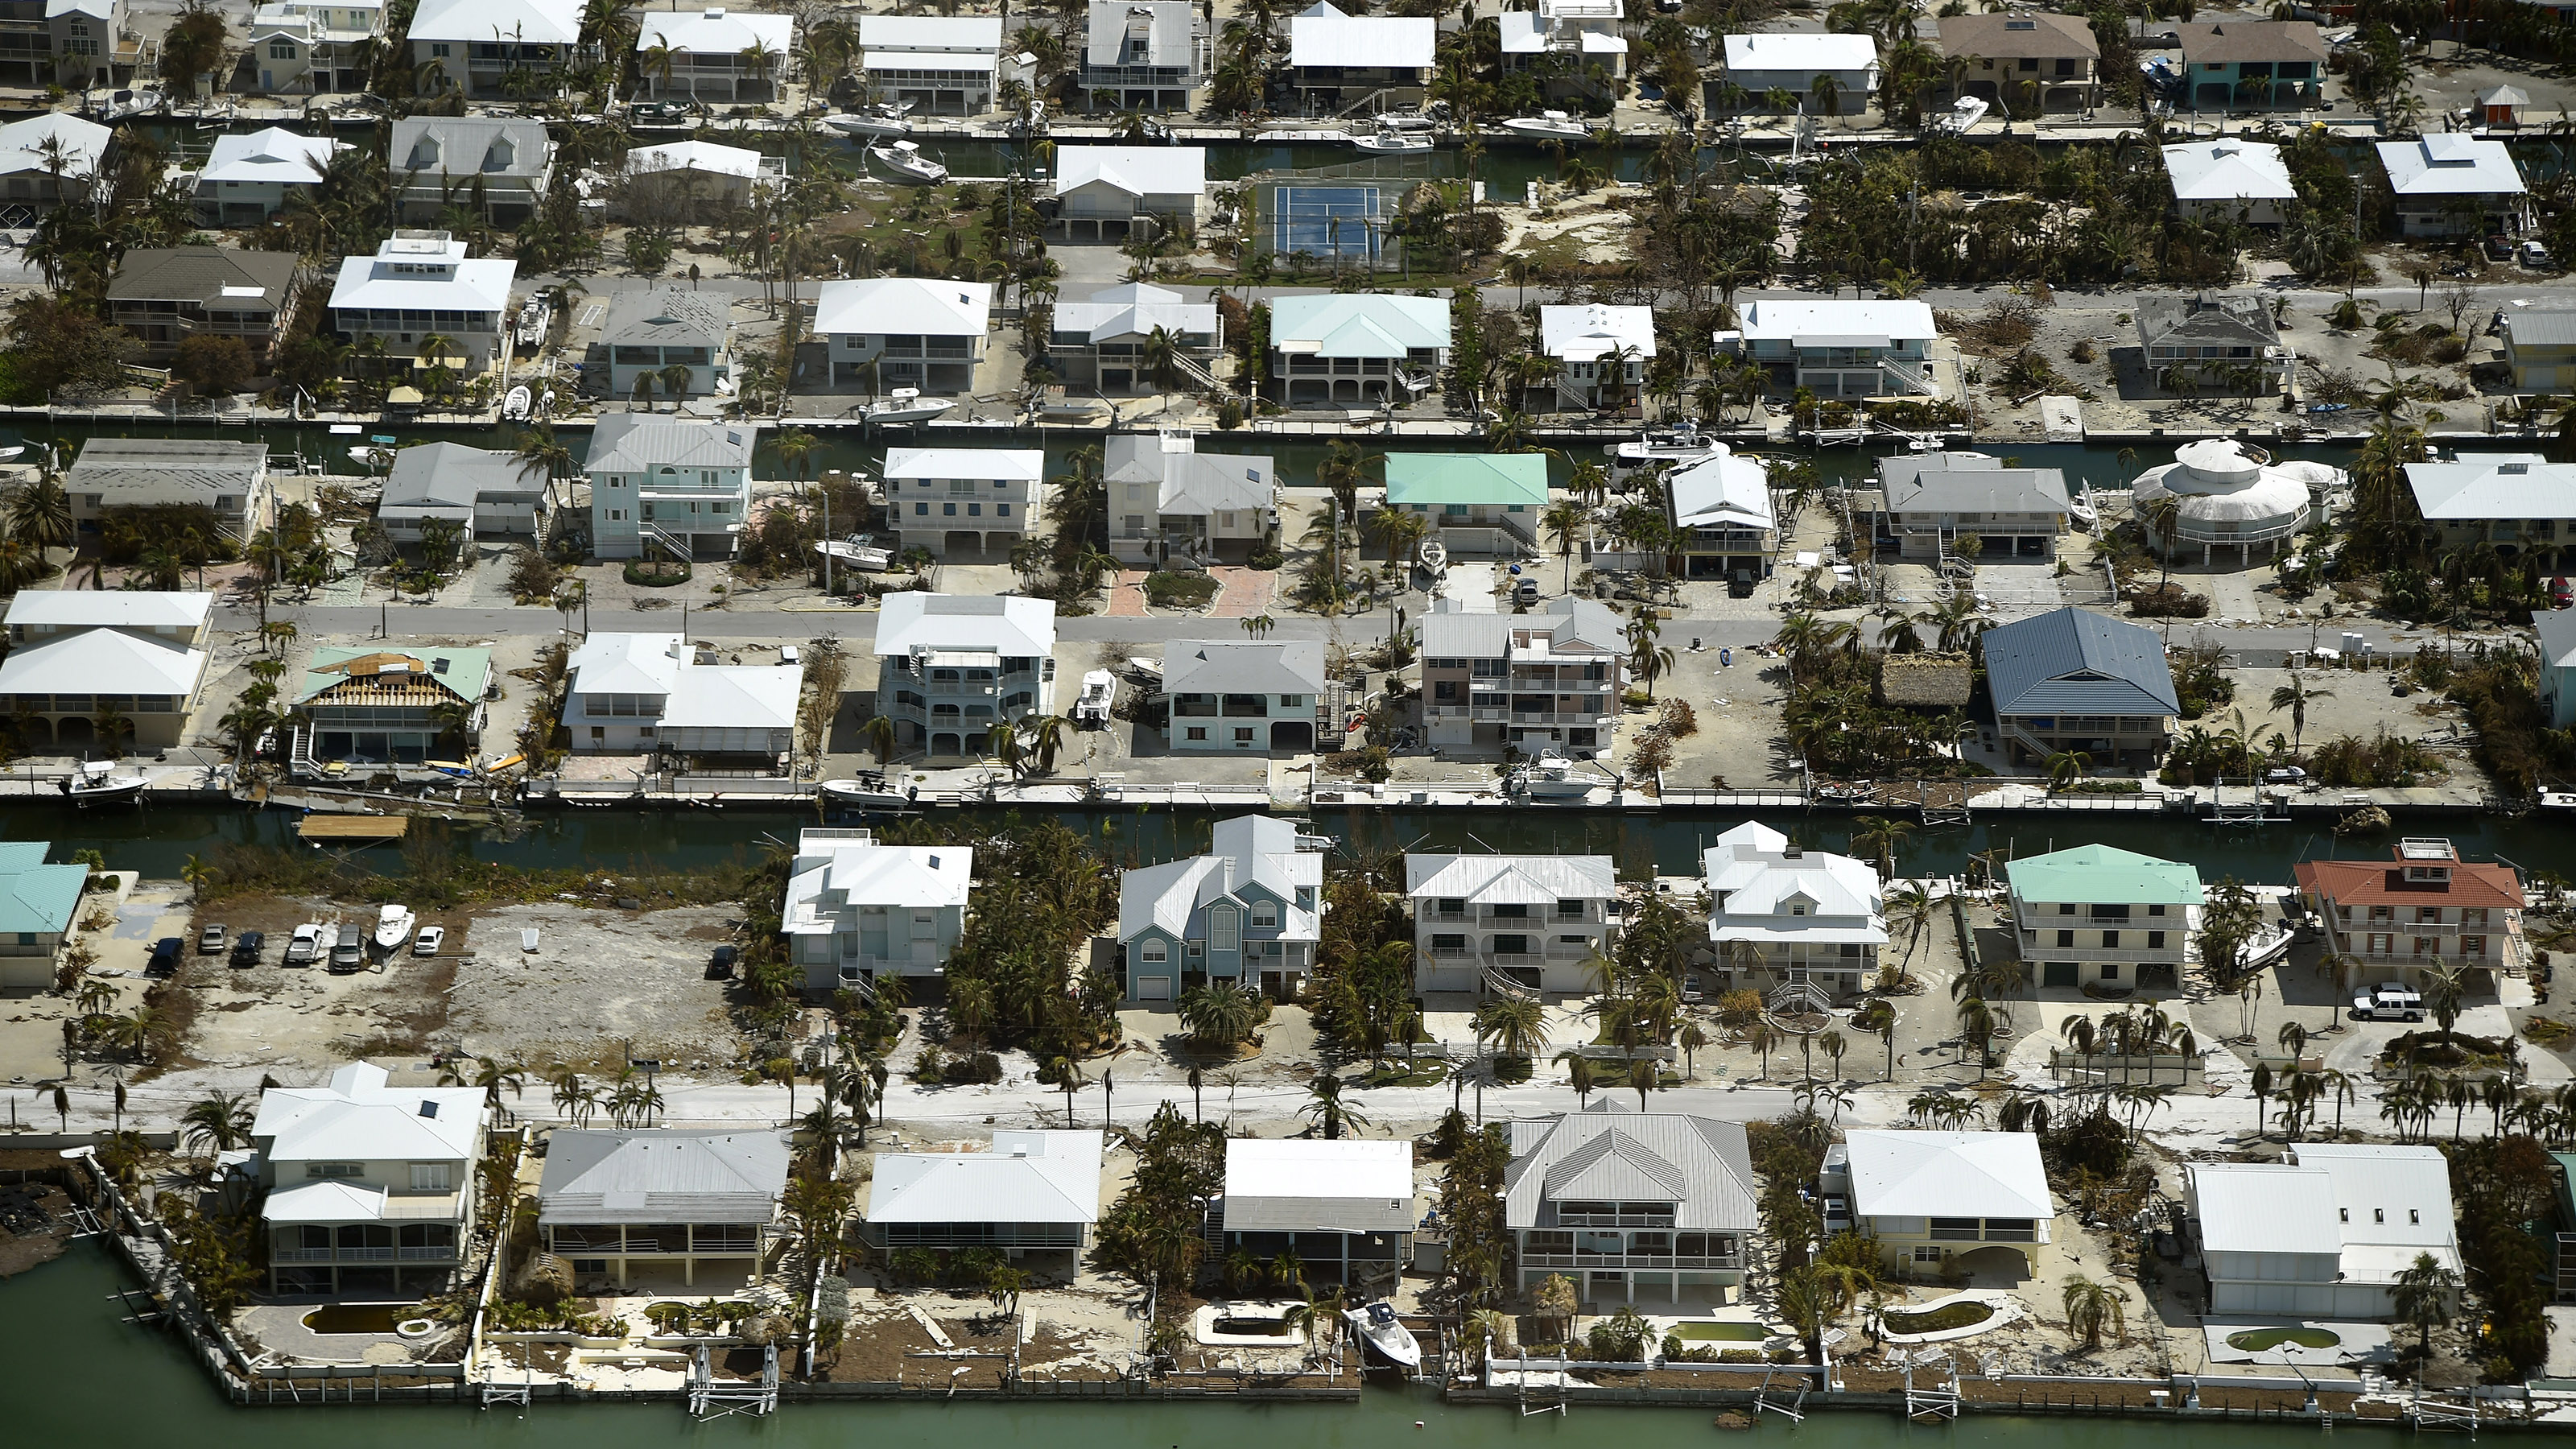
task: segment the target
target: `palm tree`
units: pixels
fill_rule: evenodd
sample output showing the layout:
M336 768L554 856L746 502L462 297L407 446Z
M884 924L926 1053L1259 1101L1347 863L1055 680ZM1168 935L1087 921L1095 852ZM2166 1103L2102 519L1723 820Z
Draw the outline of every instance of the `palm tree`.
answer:
M1357 1130L1369 1126L1371 1120L1343 1099L1343 1083L1337 1075L1325 1071L1310 1083L1307 1102L1300 1109L1300 1114L1313 1116L1327 1140L1338 1139L1345 1124Z
M218 1090L190 1106L182 1115L181 1146L192 1149L202 1148L211 1156L249 1145L252 1127L257 1115L257 1105L241 1095Z
M2082 779L2092 762L2089 752L2079 750L2061 750L2048 755L2045 765L2051 791L2067 789Z
M1197 1043L1229 1051L1250 1037L1264 1015L1261 1000L1235 980L1221 979L1184 991L1179 1003L1179 1016Z
M1530 1058L1546 1045L1544 1008L1535 999L1519 996L1497 996L1479 1007L1473 1018L1473 1029L1479 1044L1489 1044L1498 1056Z
M2419 1353L2429 1356L2429 1336L2432 1326L2448 1323L2454 1311L2459 1276L2428 1253L2419 1253L2409 1267L2401 1272L2391 1290L2392 1307L2399 1318L2420 1328Z
M2105 1331L2117 1338L2125 1338L2125 1306L2129 1296L2119 1286L2074 1274L2063 1280L2061 1299L2070 1332L2081 1336L2086 1351L2100 1349Z
M879 715L869 720L861 729L861 734L880 768L890 762L898 748L898 734L896 726L889 718Z
M1579 536L1587 524L1588 515L1583 505L1574 498L1564 498L1549 504L1540 517L1541 527L1556 544L1564 565L1565 577L1560 591L1570 592L1571 559Z
M1854 819L1856 828L1851 838L1851 848L1867 857L1874 857L1882 879L1894 879L1896 871L1894 850L1914 829L1910 823L1883 816L1863 815Z
M2293 724L2292 749L2294 755L2300 753L2308 702L2312 700L2334 697L2334 690L2308 685L2300 673L2294 669L2289 672L2286 683L2274 688L2270 697L2270 707L2275 710L2288 710Z
M1589 1094L1597 1085L1591 1061L1576 1048L1568 1048L1557 1055L1555 1063L1567 1067L1568 1087L1576 1093L1579 1107L1587 1105Z
M1891 1002L1881 998L1871 1000L1853 1018L1854 1026L1880 1037L1887 1056L1884 1080L1892 1080L1893 1068L1893 1036L1899 1020L1898 1013Z
M192 854L185 858L180 874L184 883L190 887L193 900L202 902L206 890L217 877L217 872L198 855Z
M2425 971L2423 993L2426 1010L2436 1019L2446 1045L2451 1041L2453 1028L2461 1013L2467 982L2465 968L2447 967L2439 956L2435 956Z

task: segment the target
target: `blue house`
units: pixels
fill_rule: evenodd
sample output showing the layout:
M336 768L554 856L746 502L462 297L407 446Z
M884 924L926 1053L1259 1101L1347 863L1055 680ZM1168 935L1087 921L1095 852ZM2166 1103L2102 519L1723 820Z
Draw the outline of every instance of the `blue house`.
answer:
M1133 1003L1170 1003L1183 990L1214 980L1233 980L1278 1000L1288 1000L1311 969L1320 932L1322 842L1299 834L1291 823L1261 816L1244 816L1218 823L1207 855L1126 871L1122 879L1118 935L1127 961L1127 1000Z

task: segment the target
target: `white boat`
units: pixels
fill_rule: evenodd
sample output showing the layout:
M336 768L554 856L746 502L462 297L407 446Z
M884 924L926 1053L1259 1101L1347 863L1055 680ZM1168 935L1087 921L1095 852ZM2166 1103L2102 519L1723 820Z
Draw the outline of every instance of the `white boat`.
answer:
M1109 670L1091 670L1082 677L1080 695L1072 708L1072 718L1076 725L1106 725L1110 718L1116 691L1116 676Z
M1542 753L1539 757L1515 771L1511 779L1511 793L1526 795L1533 803L1558 802L1583 802L1595 788L1611 782L1584 771L1577 762L1551 753Z
M398 950L410 940L417 919L411 910L401 904L388 904L381 907L373 938L375 946L388 952Z
M890 549L873 544L873 534L858 533L841 540L818 541L814 546L816 552L843 566L868 571L883 571L891 567L893 555Z
M541 349L551 328L551 307L540 298L531 297L523 305L518 317L515 333L516 346Z
M1500 128L1517 135L1541 139L1587 139L1592 133L1591 125L1564 112L1551 110L1534 117L1518 117L1503 121Z
M532 401L530 389L523 384L513 386L505 397L502 407L502 417L509 421L522 421L528 417Z
M2069 517L2079 529L2090 532L2097 526L2099 519L2098 509L2094 502L2089 485L2080 485L2076 492L2069 497Z
M828 803L861 810L899 810L913 804L913 791L890 780L880 771L861 771L853 778L822 781L818 788Z
M906 114L910 106L882 104L824 118L823 124L828 128L843 135L865 137L900 138L910 135L912 127Z
M1433 116L1418 112L1403 112L1381 114L1372 118L1379 129L1406 132L1427 132L1436 128L1437 120Z
M373 445L356 445L348 449L349 458L359 466L370 471L379 471L390 468L394 460L392 449Z
M1612 445L1605 449L1611 456L1613 481L1623 482L1636 472L1668 466L1680 467L1718 456L1725 448L1716 438L1700 433L1694 425L1683 422L1665 434L1643 433L1638 438Z
M2269 966L2286 956L2294 939L2294 933L2286 923L2272 922L2263 925L2243 946L2243 968L2249 970Z
M77 805L137 800L148 784L148 778L139 769L119 766L112 762L99 761L79 763L72 775L62 782L62 791Z
M874 424L888 424L922 422L937 418L955 407L953 400L938 398L923 398L916 388L898 388L891 390L885 402L870 404L865 421Z
M1445 546L1437 539L1425 538L1418 545L1417 556L1420 563L1425 570L1436 576L1444 572L1447 565Z
M23 445L0 448L0 462L14 461L26 453L26 449Z
M1954 101L1952 108L1935 122L1935 129L1944 134L1957 135L1965 132L1985 116L1990 108L1989 102L1974 96L1966 96Z
M1419 1366L1421 1359L1421 1348L1413 1334L1401 1324L1391 1304L1382 1299L1359 1309L1346 1310L1343 1316L1375 1352L1387 1362L1408 1369Z
M163 94L155 90L119 89L93 100L87 108L94 121L111 124L118 120L157 113L165 107Z
M948 168L921 152L917 144L908 140L896 140L883 145L868 147L866 154L897 173L900 178L923 184L934 184L945 181L949 175Z
M1408 154L1427 153L1434 149L1434 142L1426 136L1389 129L1380 129L1370 133L1353 137L1353 145L1360 151L1373 154Z

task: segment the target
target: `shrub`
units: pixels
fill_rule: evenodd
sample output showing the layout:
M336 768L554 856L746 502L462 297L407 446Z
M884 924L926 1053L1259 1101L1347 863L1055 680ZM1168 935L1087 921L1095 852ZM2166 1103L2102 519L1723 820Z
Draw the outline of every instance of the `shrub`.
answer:
M1155 607L1204 607L1211 602L1217 591L1217 582L1207 575L1198 573L1159 571L1146 575L1143 586L1147 601Z
M173 378L185 382L199 396L227 396L241 391L254 375L254 363L246 343L240 337L199 334L180 342L172 354L170 369Z
M1651 1323L1631 1308L1624 1308L1614 1318L1593 1324L1586 1336L1586 1349L1595 1360L1607 1362L1643 1362L1654 1339Z
M1673 698L1662 702L1659 724L1664 733L1673 739L1689 738L1697 733L1695 710L1685 699Z
M2168 618L2196 619L2208 616L2211 604L2208 596L2190 592L2178 584L2166 582L2149 586L2134 586L2127 591L2127 600L2134 616L2144 618Z
M536 604L550 601L562 576L562 570L533 545L522 545L514 551L508 585L515 602L522 604Z
M627 560L622 567L623 578L628 584L639 587L668 587L688 582L693 574L692 566L685 561L671 560L637 560Z
M1284 556L1278 549L1265 548L1254 552L1247 559L1247 566L1254 569L1267 571L1280 569L1284 564Z
M2077 340L2068 351L2069 360L2079 364L2090 364L2096 360L2096 352L2091 340Z

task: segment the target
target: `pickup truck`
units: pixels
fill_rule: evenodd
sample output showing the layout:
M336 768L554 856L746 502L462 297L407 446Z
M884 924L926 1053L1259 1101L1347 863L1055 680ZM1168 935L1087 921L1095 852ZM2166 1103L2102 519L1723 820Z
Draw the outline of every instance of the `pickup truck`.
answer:
M2383 985L2368 995L2355 997L2352 1008L2352 1017L2357 1020L2419 1022L2425 1019L2425 1011L2420 994L2401 986Z

